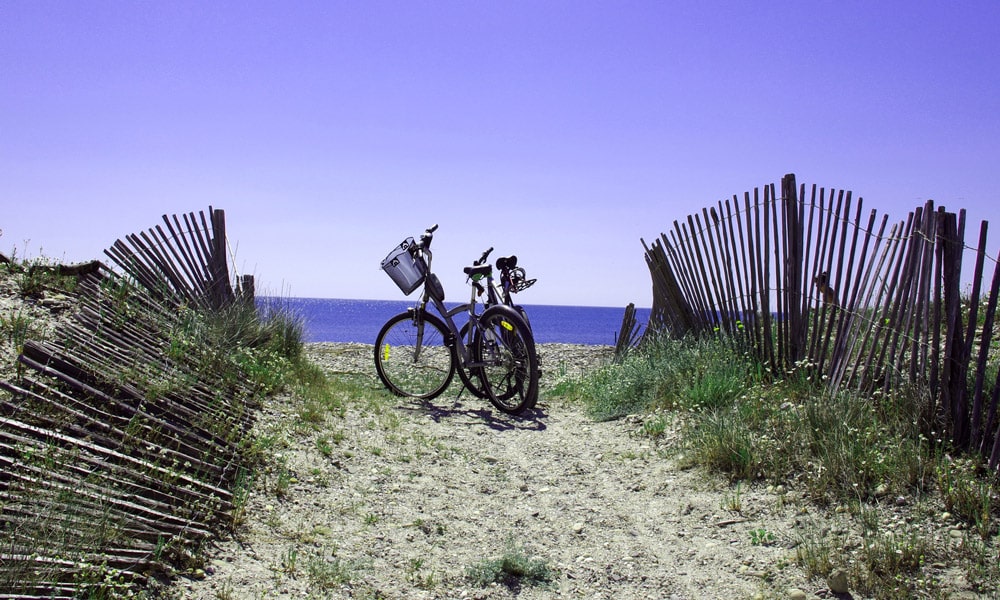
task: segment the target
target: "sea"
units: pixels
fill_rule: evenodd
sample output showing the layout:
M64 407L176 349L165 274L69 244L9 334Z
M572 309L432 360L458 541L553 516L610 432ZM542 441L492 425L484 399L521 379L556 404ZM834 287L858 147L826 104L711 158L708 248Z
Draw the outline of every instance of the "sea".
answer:
M301 319L304 326L304 341L308 343L317 342L354 342L372 344L384 323L392 316L416 305L411 301L267 297L257 299L263 313L276 310L287 311ZM626 308L546 305L525 304L524 308L528 315L536 343L559 343L593 345L615 345ZM650 308L636 308L636 321L643 328L648 321ZM448 304L449 309L456 304ZM456 319L460 327L462 321Z

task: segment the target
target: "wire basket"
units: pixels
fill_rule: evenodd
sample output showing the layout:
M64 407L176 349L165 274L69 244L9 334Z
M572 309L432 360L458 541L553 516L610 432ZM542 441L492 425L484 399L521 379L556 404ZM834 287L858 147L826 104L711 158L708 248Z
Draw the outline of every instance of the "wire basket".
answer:
M409 295L425 281L427 269L423 259L414 255L414 239L409 237L393 250L381 263L381 267L391 278L405 295Z

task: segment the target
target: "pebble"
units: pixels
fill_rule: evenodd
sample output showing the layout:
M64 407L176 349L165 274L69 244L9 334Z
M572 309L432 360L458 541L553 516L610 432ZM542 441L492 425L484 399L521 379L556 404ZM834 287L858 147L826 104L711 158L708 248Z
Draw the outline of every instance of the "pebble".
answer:
M827 585L832 592L839 594L847 593L849 590L848 576L845 570L836 567L830 574L827 579Z

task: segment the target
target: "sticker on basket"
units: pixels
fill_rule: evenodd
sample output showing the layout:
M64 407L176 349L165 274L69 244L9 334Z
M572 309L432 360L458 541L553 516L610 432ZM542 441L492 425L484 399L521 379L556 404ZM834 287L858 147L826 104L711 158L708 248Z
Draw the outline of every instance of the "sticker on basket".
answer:
M501 320L500 324L501 323L502 327L509 331L513 331L514 327L511 324L504 320Z
M383 355L383 361L387 361L389 360L390 352L390 345L388 344L384 344Z

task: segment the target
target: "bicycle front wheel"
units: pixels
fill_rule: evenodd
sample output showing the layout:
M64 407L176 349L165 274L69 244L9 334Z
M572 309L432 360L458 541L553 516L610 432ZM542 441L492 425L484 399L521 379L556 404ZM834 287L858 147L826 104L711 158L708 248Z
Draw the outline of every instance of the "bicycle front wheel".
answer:
M516 311L507 306L499 305L488 309L481 315L474 339L475 358L482 366L480 372L484 390L494 406L507 413L516 414L534 406L537 402L539 373L538 362L533 336L528 326Z
M382 328L376 339L374 351L375 366L379 377L385 386L396 395L427 399L435 398L447 388L454 376L455 362L453 351L447 342L446 327L441 320L424 310L411 310L392 317Z

